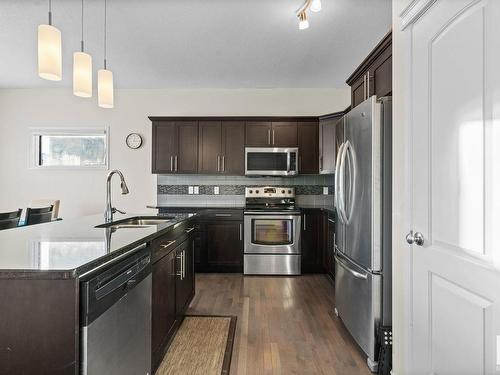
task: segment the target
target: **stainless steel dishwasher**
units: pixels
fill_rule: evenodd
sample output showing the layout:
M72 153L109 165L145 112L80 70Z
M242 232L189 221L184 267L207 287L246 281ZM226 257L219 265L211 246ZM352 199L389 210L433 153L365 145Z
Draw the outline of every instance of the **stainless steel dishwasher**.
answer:
M151 259L149 246L145 248L105 270L91 272L89 279L81 282L81 373L91 375L128 375L149 375L151 371L151 294L152 281L151 272Z

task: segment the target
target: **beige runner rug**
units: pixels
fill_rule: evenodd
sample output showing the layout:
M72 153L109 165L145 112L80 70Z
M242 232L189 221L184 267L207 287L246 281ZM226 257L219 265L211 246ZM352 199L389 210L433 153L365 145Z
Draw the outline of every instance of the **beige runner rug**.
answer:
M186 316L179 329L155 375L177 375L181 374L198 375L225 375L229 373L233 342L236 325L236 317L226 316Z

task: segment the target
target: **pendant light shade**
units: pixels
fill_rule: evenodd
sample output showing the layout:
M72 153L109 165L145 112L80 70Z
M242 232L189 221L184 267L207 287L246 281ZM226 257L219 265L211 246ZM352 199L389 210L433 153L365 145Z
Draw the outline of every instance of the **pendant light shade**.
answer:
M84 52L75 52L73 55L73 91L74 95L81 97L88 98L92 97L92 57L88 54Z
M98 72L98 105L103 108L114 108L114 94L113 79L113 75L112 71L105 69L100 69Z
M60 30L52 25L51 1L49 1L48 24L43 24L38 26L38 73L41 78L53 81L58 81L62 79L62 51L61 34Z
M311 4L310 9L312 12L317 12L321 11L322 7L321 0L312 0Z

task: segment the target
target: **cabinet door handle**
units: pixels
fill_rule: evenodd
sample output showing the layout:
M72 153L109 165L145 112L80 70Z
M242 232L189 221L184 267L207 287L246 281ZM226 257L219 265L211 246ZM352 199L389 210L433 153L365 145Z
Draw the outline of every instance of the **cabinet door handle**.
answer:
M320 169L322 172L323 168L323 156L320 156L320 161L319 159L320 165Z
M303 219L303 229L305 232L306 228L306 215L304 212Z
M165 244L161 244L160 247L164 249L168 248L169 247L175 243L176 241L177 240L172 240Z
M225 172L225 157L223 154L222 159L222 172Z
M179 171L178 170L178 157L176 154L175 159L175 172Z
M216 213L215 216L218 217L231 217L232 215L233 214L221 213Z
M187 233L189 233L195 229L194 227L190 228L189 228L184 231Z
M240 222L239 227L239 238L241 242L242 240L242 225Z
M182 281L185 277L185 250L183 250L182 255Z
M220 172L220 157L218 154L217 159L217 171Z
M364 93L363 98L365 101L366 97L366 73L363 77L363 95Z
M368 71L367 74L367 100L370 96L370 71Z
M173 157L171 154L170 160L171 164L170 162L170 169L172 173L173 170Z
M272 143L274 146L275 142L275 131L276 130L272 129Z
M179 271L176 272L176 276L179 276L180 280L182 280L182 258L183 254L181 251L177 256L176 254L176 259L179 259L180 263L180 267Z
M272 130L268 129L268 143L270 146L271 142L271 131Z

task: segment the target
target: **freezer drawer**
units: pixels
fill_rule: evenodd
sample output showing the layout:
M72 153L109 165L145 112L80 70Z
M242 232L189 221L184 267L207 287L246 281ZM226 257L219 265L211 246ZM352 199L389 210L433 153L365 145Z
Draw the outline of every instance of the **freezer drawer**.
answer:
M281 254L283 255L269 254L244 254L244 275L300 275L301 271L301 256L297 255Z
M381 294L382 276L378 274L373 274L368 272L357 266L341 255L336 254L335 257L336 262L335 267L335 300L336 308L340 317L353 338L372 361L376 361L377 345L377 329L379 325L381 312Z

